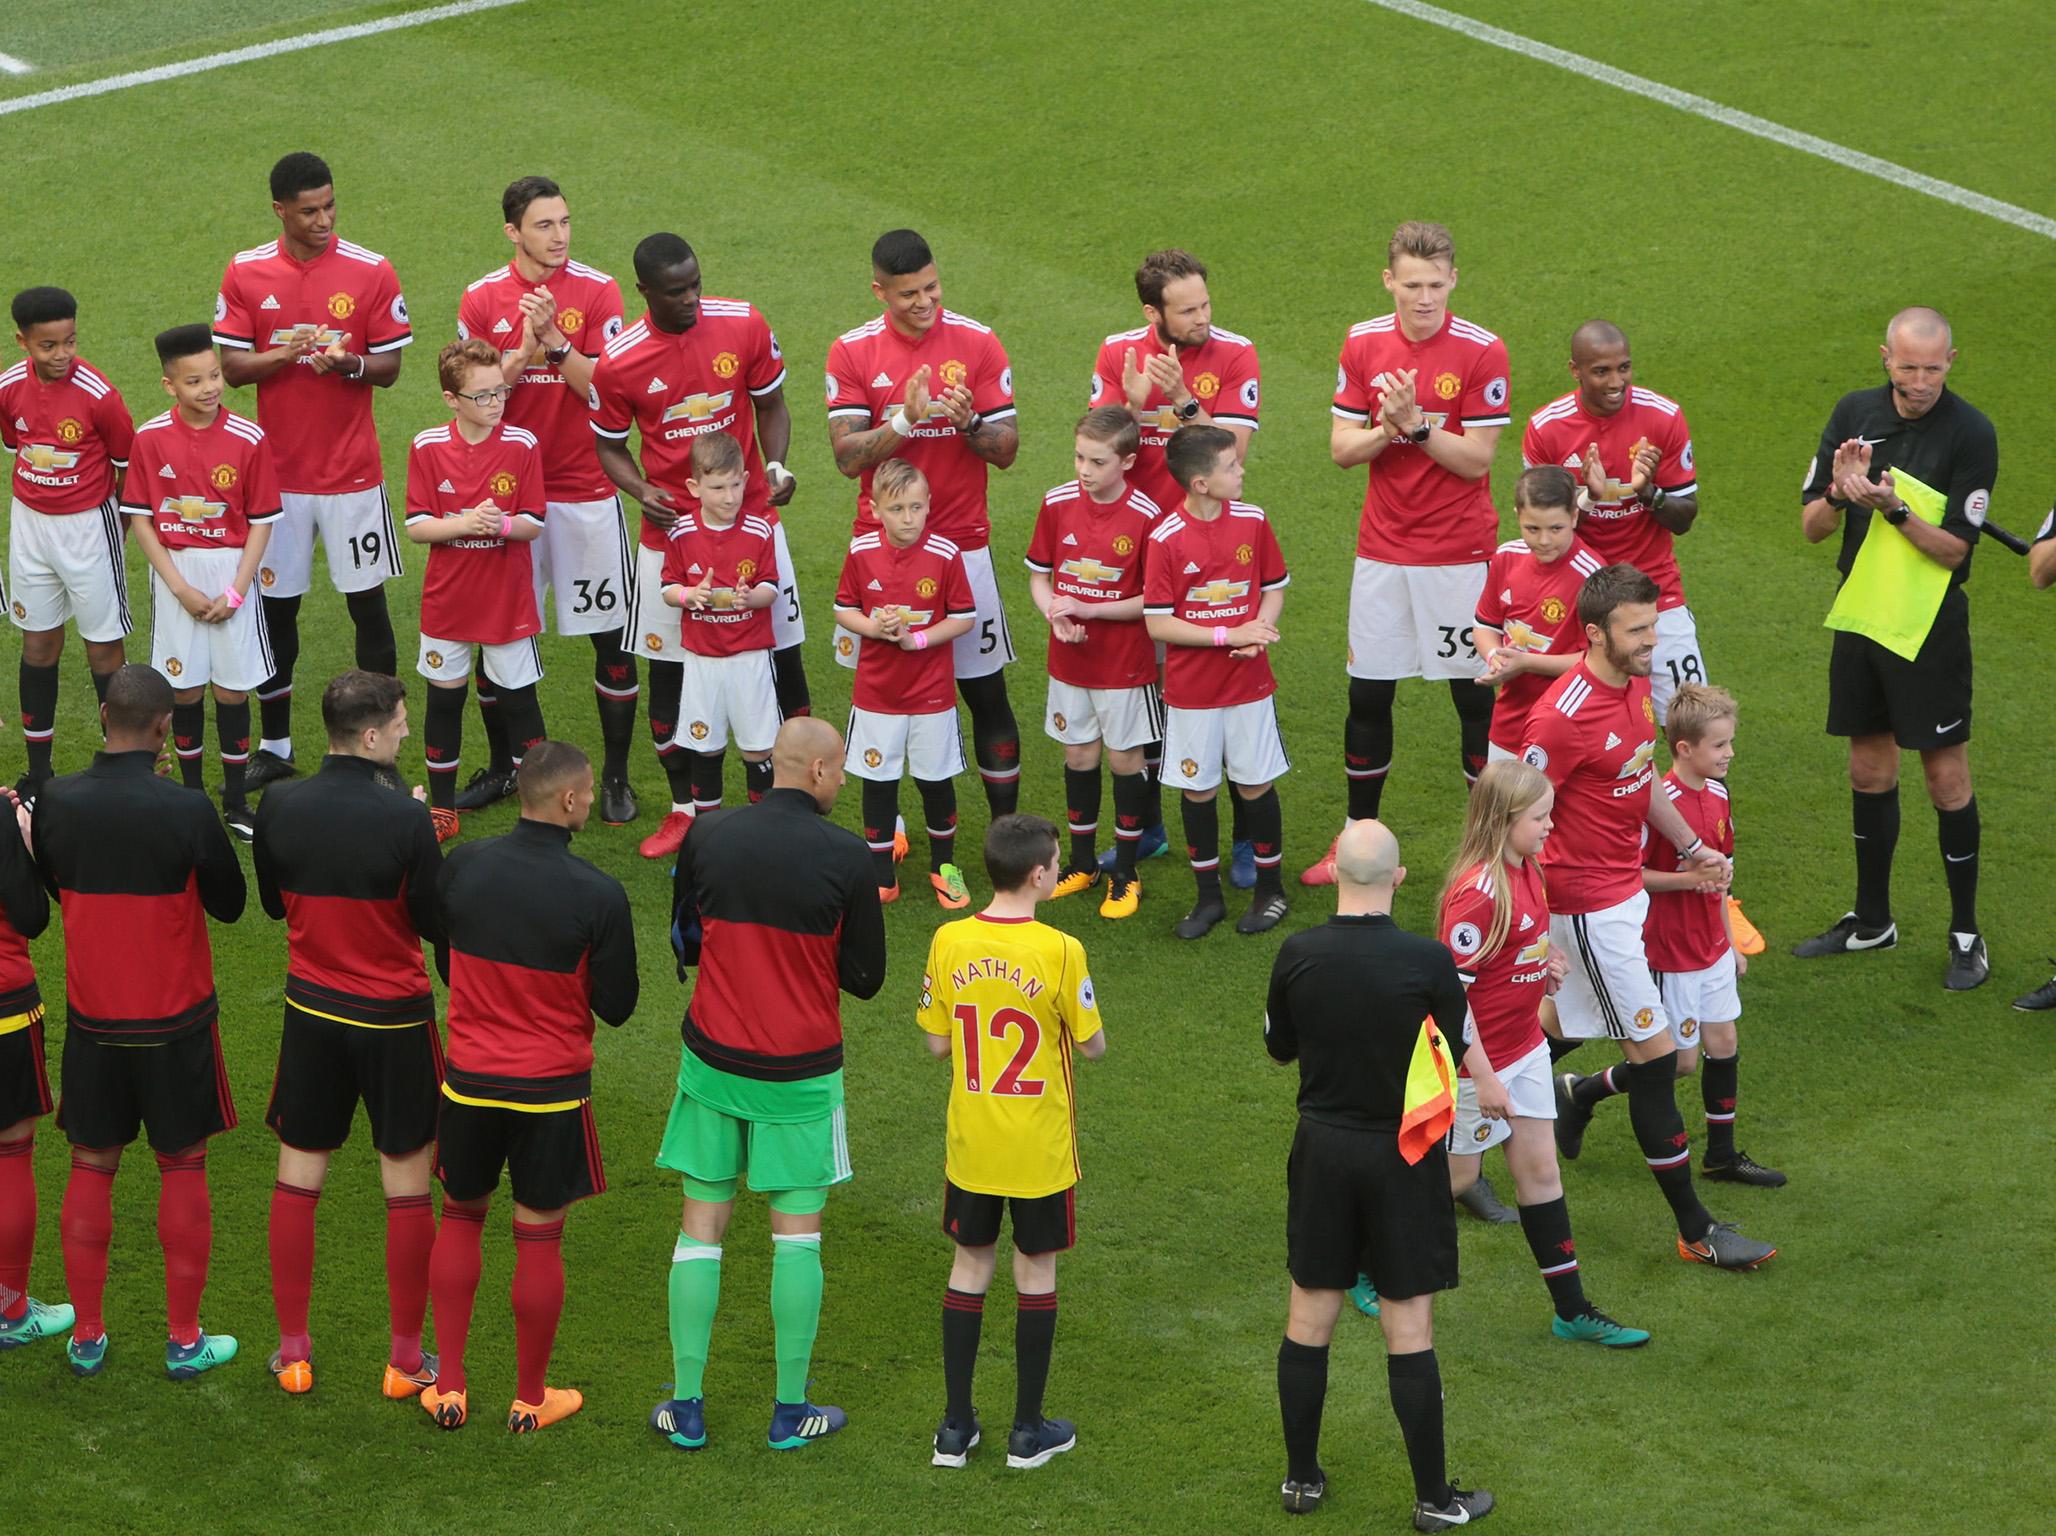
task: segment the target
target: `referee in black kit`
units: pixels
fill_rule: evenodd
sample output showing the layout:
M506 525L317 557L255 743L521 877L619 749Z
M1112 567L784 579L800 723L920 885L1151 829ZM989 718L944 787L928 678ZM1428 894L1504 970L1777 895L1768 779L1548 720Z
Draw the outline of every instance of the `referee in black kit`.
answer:
M1432 1344L1432 1293L1457 1285L1457 1243L1445 1148L1438 1140L1416 1164L1405 1162L1398 1141L1409 1065L1428 1016L1460 1052L1466 1013L1465 993L1451 955L1438 941L1397 928L1390 915L1393 893L1405 876L1394 836L1375 819L1345 829L1336 849L1337 916L1286 939L1273 966L1265 1023L1265 1046L1274 1060L1300 1063L1299 1120L1287 1168L1290 1312L1278 1359L1278 1386L1289 1465L1281 1496L1288 1513L1316 1509L1327 1488L1317 1451L1331 1337L1348 1288L1367 1272L1379 1293L1391 1402L1402 1431L1415 1485L1414 1528L1438 1532L1489 1514L1492 1494L1454 1488L1445 1473L1441 1377Z
M1898 937L1890 906L1890 874L1900 823L1898 780L1901 749L1918 750L1937 825L1952 909L1945 988L1966 991L1986 981L1990 965L1975 913L1981 828L1968 765L1973 673L1966 582L1998 469L1997 434L1988 418L1945 387L1956 353L1947 319L1932 308L1900 310L1889 323L1881 350L1886 382L1842 397L1830 415L1805 480L1802 529L1809 542L1819 543L1842 526L1837 566L1846 582L1876 514L1930 561L1949 570L1948 583L1931 627L1911 662L1864 635L1837 630L1831 651L1827 732L1848 738L1857 878L1855 908L1827 930L1794 946L1796 957L1809 958L1893 947ZM1910 477L1946 500L1938 527L1912 514L1894 474Z

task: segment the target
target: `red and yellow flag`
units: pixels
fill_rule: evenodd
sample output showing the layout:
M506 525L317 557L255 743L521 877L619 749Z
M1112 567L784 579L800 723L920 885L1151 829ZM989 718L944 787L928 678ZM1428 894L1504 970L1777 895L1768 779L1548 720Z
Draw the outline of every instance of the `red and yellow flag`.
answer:
M1454 1121L1456 1064L1447 1042L1431 1018L1424 1019L1409 1066L1397 1145L1406 1163L1417 1164L1435 1144L1443 1140Z

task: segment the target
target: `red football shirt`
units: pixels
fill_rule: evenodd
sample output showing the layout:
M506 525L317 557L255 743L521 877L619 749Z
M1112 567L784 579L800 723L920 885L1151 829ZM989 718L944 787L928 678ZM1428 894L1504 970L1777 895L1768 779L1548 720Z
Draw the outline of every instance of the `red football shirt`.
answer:
M335 236L321 253L304 263L289 255L277 239L235 255L225 272L215 306L214 339L222 346L262 352L284 344L298 325L315 325L324 348L339 335L346 350L369 356L404 348L413 340L406 303L393 267L383 256ZM305 358L257 383L258 418L272 446L283 492L333 496L378 485L384 480L373 414L372 389L360 379L318 374Z
M65 379L51 385L42 381L25 357L0 373L0 441L15 454L13 494L23 505L46 515L68 515L97 509L113 494L116 472L127 466L134 430L120 392L81 358L76 357Z
M616 490L596 459L587 397L569 387L561 368L550 366L540 346L528 358L502 419L534 434L540 443L549 498L559 502L589 502L612 496ZM557 302L556 323L566 341L592 359L625 328L621 293L610 276L573 259L542 281ZM521 298L536 287L508 264L469 285L460 302L457 329L459 339L484 338L508 354L517 348L522 328Z
M835 606L875 616L894 605L904 610L908 634L929 628L946 618L975 615L975 603L958 546L932 533L906 549L893 546L880 529L872 529L852 538L838 585ZM951 644L911 652L887 641L866 639L859 650L852 700L854 706L885 714L914 715L954 708L955 690Z
M1259 426L1260 380L1257 349L1248 339L1214 326L1206 343L1197 348L1180 347L1178 360L1186 385L1217 424L1254 430ZM1184 493L1165 467L1164 446L1180 424L1164 395L1152 387L1138 422L1142 442L1129 478L1162 508L1181 505ZM1165 349L1153 325L1108 336L1098 354L1088 402L1090 407L1128 404L1122 381L1126 355L1132 348L1139 369Z
M786 376L781 349L765 317L746 301L707 297L700 301L700 318L690 329L674 335L656 328L645 315L606 344L594 374L590 402L592 431L611 440L626 441L631 425L639 429L642 477L668 493L680 511L696 511L699 503L687 490L693 440L706 433L725 432L742 444L748 475L743 511L777 523L757 438L755 400L780 388ZM642 517L640 539L645 548L664 550L666 533Z
M669 533L662 578L665 585L697 586L711 572L713 607L702 611L680 610L683 648L700 656L719 657L773 647L771 608L751 609L744 605L749 590L760 583L779 584L774 526L762 518L745 513L723 529L711 526L695 513L681 516Z
M1726 916L1726 893L1719 890L1651 893L1644 935L1649 966L1657 971L1678 972L1701 970L1716 964L1730 947ZM1735 842L1728 790L1719 780L1709 780L1697 791L1684 787L1674 771L1663 776L1664 789L1695 835L1716 851L1732 858ZM1662 837L1647 838L1645 866L1655 871L1676 872L1687 863Z
M1504 646L1539 655L1561 655L1586 650L1586 638L1575 609L1583 581L1602 564L1575 536L1568 550L1554 562L1544 563L1519 539L1501 544L1492 558L1476 610L1475 623L1501 632ZM1523 672L1499 687L1489 731L1490 740L1511 751L1519 748L1529 711L1552 679Z
M1353 326L1342 347L1332 413L1357 425L1374 421L1389 376L1415 369L1416 400L1428 424L1456 434L1508 424L1510 391L1506 348L1497 336L1451 314L1437 333L1422 342L1409 341L1391 313ZM1488 476L1466 481L1435 462L1423 448L1401 439L1388 445L1371 464L1357 547L1358 556L1402 565L1447 565L1486 561L1496 543L1497 522Z
M431 545L422 586L421 632L440 640L475 644L503 644L540 633L528 541L489 537L459 539ZM545 516L545 483L538 441L529 431L502 423L481 444L468 444L453 421L416 435L409 453L406 495L406 521L452 515L491 501L504 513L523 516L539 524Z
M1583 660L1548 688L1529 714L1521 758L1546 774L1555 788L1554 829L1544 851L1552 912L1584 915L1630 899L1641 888L1642 842L1654 772L1655 723L1648 678L1632 676L1622 688L1607 687L1590 671L1589 660Z
M931 395L958 383L972 390L974 411L993 421L1015 417L1012 372L1004 347L991 329L947 309L920 339L907 338L881 316L839 337L830 347L825 373L829 419L849 419L865 430L883 425L902 406L908 377L923 364L929 366ZM964 549L984 549L990 542L986 463L967 447L936 405L927 420L897 447L897 454L920 469L929 482L931 499L926 529ZM863 471L859 481L856 527L860 531L878 526L871 505L872 470Z
M1159 516L1159 506L1131 482L1113 503L1096 503L1074 480L1049 490L1042 502L1027 553L1027 567L1048 577L1056 594L1087 604L1117 602L1143 595L1147 540ZM1141 686L1155 681L1159 672L1155 650L1142 618L1129 621L1085 621L1085 640L1065 644L1050 638L1047 669L1051 678L1080 688L1111 689Z
M1439 934L1456 960L1477 1034L1495 1071L1505 1069L1543 1042L1538 1009L1546 993L1549 916L1541 866L1529 859L1516 866L1474 867L1454 885L1441 908ZM1495 950L1483 949L1493 923L1496 882L1507 882L1511 904L1508 934Z
M241 548L247 544L249 526L276 520L282 509L271 452L262 431L255 423L223 408L205 430L189 427L173 409L139 426L132 450L132 469L125 482L121 503L125 513L150 516L158 539L167 548Z
M1163 514L1152 532L1145 577L1145 614L1167 614L1206 628L1238 626L1257 616L1263 593L1286 586L1290 577L1272 528L1261 508L1233 501L1210 523L1182 511ZM1186 709L1221 708L1269 697L1277 687L1267 653L1240 660L1227 648L1168 645L1164 669L1165 703Z
M1580 523L1580 534L1604 563L1630 563L1659 583L1661 610L1682 606L1685 600L1675 554L1675 539L1627 489L1632 477L1632 446L1645 439L1662 452L1653 483L1672 496L1696 495L1697 487L1690 430L1682 410L1674 401L1647 389L1632 385L1622 407L1610 417L1589 415L1575 390L1534 413L1522 438L1523 465L1563 464L1582 485L1584 452L1596 441L1609 493L1590 508Z

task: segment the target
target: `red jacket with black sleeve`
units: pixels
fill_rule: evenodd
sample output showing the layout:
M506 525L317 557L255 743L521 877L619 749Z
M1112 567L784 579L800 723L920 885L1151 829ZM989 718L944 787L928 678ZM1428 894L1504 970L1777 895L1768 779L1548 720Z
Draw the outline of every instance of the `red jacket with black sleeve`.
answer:
M311 778L277 785L266 793L256 814L253 859L261 903L268 916L288 921L287 1001L304 1012L356 1025L391 1027L434 1021L434 1004L421 945L438 937L437 883L443 861L426 806L376 780L377 764L352 755L329 755Z
M589 1099L594 1015L617 1027L633 1013L640 984L628 898L619 882L569 851L570 829L524 817L504 836L461 845L445 860L437 892L443 940L437 947L438 966L448 985L445 1093L461 1100L534 1109Z
M48 926L49 902L28 849L18 836L6 836L6 827L0 827L0 919L0 999L0 1021L37 1011L42 1003L28 941L41 935ZM0 801L0 812L10 809Z
M698 966L698 978L680 1030L687 1047L711 1068L767 1081L794 1081L838 1071L843 1061L839 990L867 1000L883 986L886 957L884 922L869 854L862 839L824 818L812 796L795 788L775 788L756 805L722 809L697 818L681 850L674 880L674 941L682 968Z
M49 780L38 796L32 823L33 849L47 889L60 903L64 926L68 1024L99 1039L131 1045L156 1045L213 1025L218 1015L206 918L232 923L241 915L247 896L246 878L221 821L208 797L155 774L155 754L147 751L100 752L87 770Z

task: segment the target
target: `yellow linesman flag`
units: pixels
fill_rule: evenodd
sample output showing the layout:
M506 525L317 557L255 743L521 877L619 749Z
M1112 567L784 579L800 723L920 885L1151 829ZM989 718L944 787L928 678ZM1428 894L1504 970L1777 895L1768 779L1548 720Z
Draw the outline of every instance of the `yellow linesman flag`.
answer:
M1950 582L1950 570L1929 557L1874 513L1864 540L1824 623L1825 627L1862 634L1908 661L1915 659L1930 630ZM1893 485L1914 516L1931 525L1941 525L1947 497L1900 469L1893 469Z
M1417 1164L1435 1144L1443 1140L1454 1122L1456 1064L1446 1039L1431 1019L1424 1019L1409 1066L1398 1143L1401 1155L1408 1164Z

